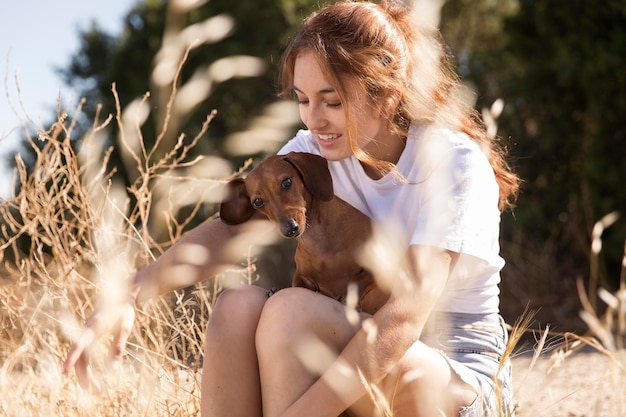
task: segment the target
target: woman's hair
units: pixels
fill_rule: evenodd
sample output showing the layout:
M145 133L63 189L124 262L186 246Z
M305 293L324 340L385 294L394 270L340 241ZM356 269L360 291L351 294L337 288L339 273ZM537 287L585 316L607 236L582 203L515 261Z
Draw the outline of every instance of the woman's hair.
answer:
M296 57L304 53L313 53L327 79L340 97L346 117L348 139L354 155L361 161L386 173L395 169L393 164L373 158L357 145L356 126L357 115L365 110L351 104L351 97L366 96L380 113L388 116L390 131L407 137L411 123L422 125L442 124L463 132L479 144L488 157L500 189L500 209L512 208L518 190L519 180L505 162L505 151L490 137L480 116L460 99L461 83L450 63L450 57L445 53L438 31L418 25L412 20L411 11L399 3L383 0L380 4L364 1L344 1L325 7L309 16L283 56L281 72L281 95L285 97L293 94L293 80Z

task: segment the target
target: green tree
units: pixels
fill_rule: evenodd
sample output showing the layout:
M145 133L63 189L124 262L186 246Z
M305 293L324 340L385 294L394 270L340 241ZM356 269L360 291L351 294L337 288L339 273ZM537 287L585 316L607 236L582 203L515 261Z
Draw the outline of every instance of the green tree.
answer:
M505 28L506 44L501 53L507 61L508 74L505 86L510 105L502 120L503 133L516 139L515 152L521 174L525 181L523 204L517 212L521 223L536 243L552 241L556 258L564 267L571 266L578 274L588 263L591 231L595 222L610 211L626 209L626 189L622 183L626 178L626 117L626 58L623 53L626 49L626 2L609 0L600 7L587 0L577 0L566 3L550 0L521 1L519 14L509 19ZM623 220L607 231L605 247L609 269L603 280L616 286L626 228Z
M170 144L181 131L191 136L198 131L208 112L216 108L219 114L213 121L206 138L197 149L202 153L225 155L222 145L228 135L245 129L251 118L261 113L265 105L275 101L277 61L293 29L293 15L300 7L310 6L311 1L299 3L273 0L262 0L257 2L217 0L196 3L196 8L180 9L161 0L150 0L137 3L126 17L122 34L117 38L103 32L94 24L90 30L80 33L81 48L73 57L68 68L61 71L67 83L84 85L80 92L86 99L85 114L87 122L92 119L98 105L102 104L104 114L115 113L115 107L110 87L115 83L122 106L126 105L150 90L151 117L144 127L144 137L149 140L157 135L165 118L165 108L170 95L172 74L167 74L178 67L184 47L197 39L200 44L192 49L182 72L177 88L181 88L189 81L203 79L200 89L207 88L205 96L181 110L174 109L175 114L167 135ZM229 75L216 74L216 66L210 65L221 62L225 68L229 57L256 57L265 65L255 73L239 68ZM240 61L242 66L255 64L254 60ZM116 132L111 131L109 141L114 144ZM112 159L114 164L120 163L120 157ZM164 72L169 79L161 80Z
M618 285L626 226L626 189L623 185L626 175L626 118L626 58L623 53L626 48L626 2L606 1L601 7L587 0L576 0L565 3L554 0L488 1L448 0L442 11L442 32L457 58L458 73L475 88L478 107L488 106L499 97L505 101L504 112L498 121L499 135L510 150L512 163L524 181L518 205L512 215L503 215L502 248L508 262L503 274L503 295L512 302L502 304L505 310L512 310L511 317L519 314L529 300L532 308L549 307L541 312L546 321L569 325L580 307L575 286L575 279L589 276L591 236L594 223L608 213L619 209L623 217L604 233L599 276L601 285L613 289Z

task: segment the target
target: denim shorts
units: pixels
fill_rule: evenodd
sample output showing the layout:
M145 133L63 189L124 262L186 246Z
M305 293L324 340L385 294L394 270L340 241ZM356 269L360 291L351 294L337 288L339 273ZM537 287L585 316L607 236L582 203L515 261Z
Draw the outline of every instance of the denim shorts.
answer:
M480 417L513 416L512 366L509 358L500 364L508 339L508 334L502 317L498 314L474 314L439 312L433 312L425 327L420 341L442 353L456 374L476 391L478 396L473 404L460 410L460 417Z

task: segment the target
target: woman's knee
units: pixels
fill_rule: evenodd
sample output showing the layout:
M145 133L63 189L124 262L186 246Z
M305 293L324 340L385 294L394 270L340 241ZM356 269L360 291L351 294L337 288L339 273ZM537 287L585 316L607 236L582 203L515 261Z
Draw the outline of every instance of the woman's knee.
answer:
M207 335L216 335L223 336L225 332L240 331L247 333L254 332L258 323L264 305L267 300L267 291L259 286L247 285L225 290L218 297L211 313L207 326Z
M301 378L305 378L305 375L321 374L328 365L335 359L338 349L335 341L331 340L317 329L318 325L315 312L318 308L315 303L325 301L320 297L326 297L303 288L288 288L280 291L269 298L263 309L255 337L255 343L259 362L262 370L265 364L271 364L273 373L282 372L289 375L294 372L302 373ZM310 357L315 357L315 366L310 362ZM281 359L279 365L275 361L276 357ZM319 320L324 321L322 316Z
M274 349L291 349L300 344L305 340L318 340L335 350L342 348L358 329L358 325L350 325L346 319L345 308L342 304L328 297L304 288L292 287L281 290L269 298L263 308L256 334L257 348L261 349L265 348L270 351Z
M312 311L316 302L315 297L320 295L307 289L296 287L291 287L279 291L270 297L264 305L259 324L259 331L274 334L277 332L284 332L289 333L300 328L307 328L308 321L312 320Z
M394 411L396 415L434 415L435 410L441 410L446 415L456 415L461 405L457 396L457 387L455 383L456 379L449 364L442 354L419 342L411 347L389 375L383 382L383 388L394 405Z

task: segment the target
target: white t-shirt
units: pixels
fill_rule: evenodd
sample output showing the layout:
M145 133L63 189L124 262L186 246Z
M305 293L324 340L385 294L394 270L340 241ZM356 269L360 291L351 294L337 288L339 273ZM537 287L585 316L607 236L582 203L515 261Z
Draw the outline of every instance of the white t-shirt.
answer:
M499 311L499 292L500 272L505 262L499 255L500 212L498 208L499 191L493 171L486 157L477 144L464 134L443 129L412 127L404 150L397 164L397 169L407 181L400 180L396 174L390 173L376 181L366 175L361 164L354 156L338 161L329 161L335 194L377 222L404 231L397 236L404 249L414 244L435 246L460 253L459 260L434 310L468 313L493 313ZM278 153L283 154L293 151L320 154L319 148L310 131L301 130Z

